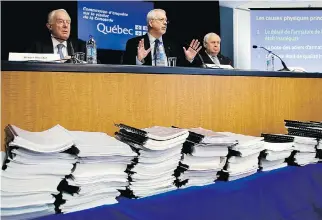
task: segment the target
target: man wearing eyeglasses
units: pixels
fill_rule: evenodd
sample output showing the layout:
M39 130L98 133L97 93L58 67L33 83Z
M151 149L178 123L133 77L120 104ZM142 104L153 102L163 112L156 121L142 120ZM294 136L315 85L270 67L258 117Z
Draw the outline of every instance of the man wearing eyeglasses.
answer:
M205 50L200 51L200 55L203 59L203 62L206 64L227 65L232 65L232 64L231 60L227 57L223 56L220 52L221 39L219 35L215 33L209 33L204 36L203 46L204 45ZM196 63L198 63L197 65L201 66L202 64L200 59L198 59Z
M36 41L28 51L28 52L33 53L52 53L59 54L61 59L63 59L71 55L76 52L84 52L85 54L86 49L85 42L78 40L73 40L69 39L70 35L71 23L71 19L69 15L66 10L62 9L52 10L48 15L48 22L46 25L51 35L47 39L37 42Z
M167 58L172 57L177 57L177 65L183 66L187 66L194 61L195 57L201 48L200 44L198 40L192 40L188 49L184 48L177 49L175 45L171 43L171 41L165 37L168 22L165 11L161 9L153 9L147 14L147 18L148 32L143 36L136 37L129 40L126 45L126 50L123 57L123 64L134 65L141 65L164 66L168 66Z

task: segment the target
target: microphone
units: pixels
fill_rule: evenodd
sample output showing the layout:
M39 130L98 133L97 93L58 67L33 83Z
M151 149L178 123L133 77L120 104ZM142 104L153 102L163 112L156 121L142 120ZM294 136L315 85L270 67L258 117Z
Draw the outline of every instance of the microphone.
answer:
M71 41L69 41L69 44L71 48L71 54L70 59L69 59L64 63L75 63L73 64L78 63L77 58L75 56L75 52Z
M75 52L73 47L72 42L65 39L60 38L51 34L52 37L58 40L69 42L71 49L71 55L70 57L72 58L66 59L68 60L64 63L79 63L78 59L75 56Z
M201 55L200 56L200 51L198 51L197 54L199 58L202 63L202 67L204 68L208 68L207 67ZM189 47L190 47L190 46L189 45Z
M74 57L75 53L72 42L70 41L69 41L71 48L71 56Z
M73 46L72 41L69 41L69 42L71 49L71 59L72 63L84 63L82 61L78 59L75 55L75 51Z
M198 53L198 56L202 63L202 67L204 68L208 68L207 67L202 57L198 51L197 55Z
M254 49L261 48L265 50L270 53L271 53L278 58L279 58L283 66L283 69L277 70L280 71L290 71L288 67L286 65L284 61L276 54L269 50L264 47L260 46L258 47L257 45L253 45L253 47Z

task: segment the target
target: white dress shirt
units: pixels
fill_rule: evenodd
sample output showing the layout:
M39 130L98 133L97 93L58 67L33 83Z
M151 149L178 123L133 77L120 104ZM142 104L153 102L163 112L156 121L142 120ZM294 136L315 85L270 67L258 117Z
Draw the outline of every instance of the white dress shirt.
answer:
M147 33L149 39L151 51L150 54L151 54L152 66L155 66L154 59L154 50L155 42L156 38L151 35L152 34ZM165 52L165 50L162 38L162 35L159 39L160 43L159 41L159 47L163 46L162 47ZM143 63L144 62L140 62L136 56L136 64L138 65L142 65ZM165 66L169 65L167 63L167 60L166 53L164 52L165 53L165 61L166 59Z
M62 52L64 57L68 56L67 43L67 41L64 41L61 43L56 39L53 36L51 37L52 39L54 54L58 54L58 48L57 46L58 44L62 44L65 46L62 48Z

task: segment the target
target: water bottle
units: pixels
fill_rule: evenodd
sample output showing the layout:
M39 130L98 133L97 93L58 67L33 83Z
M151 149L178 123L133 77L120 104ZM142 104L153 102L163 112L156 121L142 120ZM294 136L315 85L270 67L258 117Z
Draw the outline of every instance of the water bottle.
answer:
M92 64L97 64L97 50L96 43L93 37L93 36L90 35L89 38L90 38L86 43L86 59L87 63Z
M266 70L269 71L274 71L274 56L270 51L266 57Z

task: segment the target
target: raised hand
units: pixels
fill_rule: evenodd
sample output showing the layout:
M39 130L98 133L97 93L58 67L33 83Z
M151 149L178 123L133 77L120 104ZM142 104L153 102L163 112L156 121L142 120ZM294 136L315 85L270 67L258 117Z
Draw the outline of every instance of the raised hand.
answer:
M200 50L201 50L202 46L198 46L200 45L200 42L198 40L194 39L193 39L190 44L189 48L187 50L184 46L183 48L185 55L186 59L191 62L195 57Z
M142 62L142 61L150 52L152 48L151 47L147 50L145 50L144 45L144 39L141 39L139 42L137 49L137 57L140 62Z

